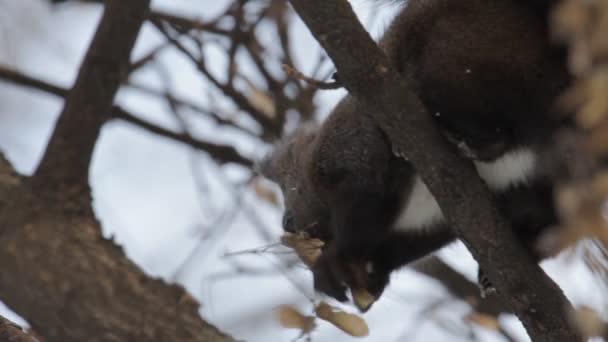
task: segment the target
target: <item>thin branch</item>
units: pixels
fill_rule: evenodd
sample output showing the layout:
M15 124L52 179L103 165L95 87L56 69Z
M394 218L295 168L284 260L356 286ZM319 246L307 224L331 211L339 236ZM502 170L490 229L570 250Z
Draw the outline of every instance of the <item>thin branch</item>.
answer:
M156 134L163 136L188 145L194 148L208 153L211 157L220 162L232 162L250 168L254 165L253 161L243 156L230 146L220 145L195 139L189 136L171 131L167 129L155 125L128 112L122 108L114 105L111 110L111 117L124 120ZM68 93L67 89L52 84L0 66L0 79L6 80L16 84L29 87L47 92L64 98ZM182 104L188 107L188 102Z
M486 298L481 298L479 287L453 268L446 264L436 256L430 256L416 262L411 266L414 270L431 277L441 282L452 295L469 303L476 311L493 316L497 316L502 313L506 312L505 304L501 302L497 296L490 296Z
M519 317L534 341L576 341L581 339L570 325L564 313L572 308L560 288L548 277L518 242L511 229L494 204L493 196L480 179L471 163L460 158L451 150L434 125L431 116L407 83L361 25L348 2L344 0L291 0L292 5L336 65L340 80L351 94L374 114L380 127L389 135L395 154L411 161L436 199L448 221L490 278L510 309Z
M179 51L183 53L214 86L221 91L244 111L246 112L263 127L264 130L275 136L279 136L280 132L280 125L269 117L264 113L253 106L245 96L228 84L224 84L217 79L207 68L202 58L194 56L189 50L164 27L161 23L153 21L153 23L156 27Z
M327 82L321 81L305 75L301 72L294 68L284 63L283 69L289 76L294 78L300 80L304 81L312 87L319 89L328 90L332 90L341 88L342 86L338 81L331 82Z
M158 11L151 11L149 17L150 20L155 21L159 21L166 22L173 26L177 29L185 31L196 30L227 36L231 35L231 31L229 30L218 28L216 22L204 22L200 20L192 19L170 14L164 12Z
M139 69L148 63L154 60L158 54L159 53L166 47L170 44L164 43L151 50L148 54L147 54L142 57L138 60L132 63L129 67L129 74L130 74Z
M128 83L126 86L135 90L157 97L163 97L168 101L175 104L179 107L183 107L193 111L204 115L214 121L216 124L233 128L248 135L257 137L256 133L240 125L236 122L228 118L223 117L217 113L200 105L183 98L177 96L170 93L164 92L145 85L140 84Z
M252 160L243 156L232 146L221 145L194 139L190 135L186 134L173 132L150 123L129 113L116 105L113 109L113 117L122 119L139 127L151 132L186 144L194 148L207 152L213 158L218 161L235 163L249 168L253 167L254 163Z
M6 81L17 84L23 86L29 87L61 97L65 97L68 93L68 89L31 77L19 72L5 67L0 65L0 78Z
M278 242L260 247L251 248L232 252L227 252L222 255L223 258L230 257L239 256L249 254L261 254L265 253L280 254L294 254L294 251L290 249L285 249L283 245L279 242ZM278 251L272 250L277 247L282 247L283 251Z
M130 53L148 11L149 0L136 0L129 7L114 1L104 1L105 11L88 51L82 63L74 85L66 97L63 109L44 156L33 178L57 184L60 189L70 182L72 190L88 192L89 165L101 126L110 117L114 98L121 84L128 75Z

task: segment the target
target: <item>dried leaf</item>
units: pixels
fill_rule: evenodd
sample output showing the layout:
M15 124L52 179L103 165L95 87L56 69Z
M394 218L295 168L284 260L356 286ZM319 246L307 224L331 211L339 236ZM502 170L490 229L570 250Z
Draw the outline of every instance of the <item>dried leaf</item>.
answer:
M478 325L488 329L497 331L500 330L500 325L498 321L497 317L490 315L474 311L468 314L465 318L467 320Z
M594 128L586 137L585 145L590 151L592 153L600 158L608 155L608 120L604 120L600 126Z
M608 39L606 39L608 32L608 1L603 1L600 9L598 15L597 23L595 29L591 34L590 42L590 46L591 52L595 59L599 60L608 58Z
M584 336L602 336L605 330L605 325L599 314L592 308L584 305L579 307L572 313L571 318L575 325Z
M278 319L281 326L285 328L293 328L302 330L303 333L307 333L313 330L315 326L315 317L305 315L301 313L295 308L291 306L287 305L282 305L276 309L276 316Z
M577 115L577 121L580 126L584 128L591 128L599 125L603 119L605 119L608 114L608 68L604 68L603 70L596 70L589 80L588 82L587 91L587 100L580 110Z
M369 329L365 321L360 316L345 312L332 306L322 301L314 310L319 318L327 321L352 336L361 337L369 335Z
M589 94L588 90L589 86L587 80L578 80L569 88L562 94L561 94L557 100L557 108L558 108L565 113L572 113L578 111L585 103Z
M555 35L562 40L569 41L575 40L582 36L585 32L589 21L589 12L584 4L580 1L565 0L560 2L553 11L551 18L553 30Z
M275 102L273 98L265 91L260 89L252 84L249 84L249 88L247 93L247 97L252 106L253 106L261 112L265 114L269 118L276 118L276 113Z
M588 70L592 63L592 59L590 54L587 33L593 21L590 18L592 12L587 4L581 1L566 0L559 3L554 10L551 17L553 32L557 38L570 44L570 55L569 59L571 71L575 74L583 74L585 70Z
M553 248L562 249L570 245L583 238L595 238L605 244L608 242L608 222L606 219L606 199L608 195L608 172L604 171L595 174L583 183L577 184L571 184L560 188L556 196L557 202L557 208L560 215L561 229L553 236L549 236L543 239L544 246Z
M303 233L294 234L290 233L285 233L281 238L281 243L286 246L293 248L298 256L307 266L312 267L316 261L320 256L322 252L321 249L324 245L323 241L319 239L314 239L310 238L307 234Z
M276 192L270 187L267 184L261 177L257 177L252 181L253 188L257 195L259 197L267 202L271 203L275 206L279 206L279 200Z

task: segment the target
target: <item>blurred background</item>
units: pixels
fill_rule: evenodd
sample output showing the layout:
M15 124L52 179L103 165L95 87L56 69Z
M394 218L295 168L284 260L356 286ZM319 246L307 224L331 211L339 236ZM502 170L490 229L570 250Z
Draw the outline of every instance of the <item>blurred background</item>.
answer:
M284 63L318 80L331 80L334 68L310 34L284 0L154 0L150 19L144 26L133 52L134 70L118 94L116 104L122 110L104 126L94 154L90 177L96 214L102 224L105 237L124 247L126 254L147 273L171 283L181 283L201 304L201 316L240 341L293 341L300 331L282 328L274 315L277 305L292 304L304 313L312 312L312 276L287 249L277 245L281 231L281 194L273 184L256 176L253 165L270 151L275 141L306 121L321 121L345 92L341 90L319 90L287 76L281 67ZM76 77L80 63L103 10L97 2L32 0L1 0L0 11L0 148L21 174L33 174L64 102L62 96L27 81L35 80L68 89ZM529 339L514 315L502 314L487 321L471 315L472 307L463 299L452 296L439 281L406 268L393 276L392 284L372 310L363 316L371 331L368 338L353 338L321 320L308 338L314 341L525 341ZM606 288L599 276L587 267L596 245L588 241L580 243L558 257L543 263L544 269L554 278L575 305L586 305L606 316ZM381 36L397 7L356 1L355 9L375 38ZM474 282L478 266L459 242L439 252L440 259ZM0 314L27 326L26 322L3 306ZM11 81L11 72L26 77L26 81ZM342 306L346 311L355 312L354 307Z

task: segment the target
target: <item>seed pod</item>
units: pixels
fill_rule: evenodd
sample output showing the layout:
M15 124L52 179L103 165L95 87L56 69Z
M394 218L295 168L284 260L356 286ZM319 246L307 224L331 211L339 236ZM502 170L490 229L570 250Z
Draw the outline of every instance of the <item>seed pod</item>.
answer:
M465 318L467 320L478 325L488 329L497 331L500 330L500 325L497 317L490 315L474 311L468 314Z
M315 321L315 317L311 316L307 316L301 313L293 307L288 305L282 305L276 309L276 315L278 319L281 326L285 328L290 328L301 329L303 333L307 333L313 330L315 326L314 319Z
M343 331L353 336L362 337L369 335L369 328L363 319L357 315L345 312L332 306L322 301L314 310L319 318L327 321Z

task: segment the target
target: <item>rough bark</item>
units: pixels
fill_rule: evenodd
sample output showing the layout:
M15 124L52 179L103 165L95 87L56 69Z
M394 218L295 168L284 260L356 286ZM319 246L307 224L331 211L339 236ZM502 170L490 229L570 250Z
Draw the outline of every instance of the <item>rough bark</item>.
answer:
M38 339L22 329L21 327L7 319L1 316L0 317L0 341L7 342L38 342Z
M525 252L516 239L508 223L500 214L494 204L489 190L485 187L471 164L453 153L436 130L426 109L358 21L347 0L291 0L292 5L336 65L338 76L349 92L372 109L379 124L389 137L395 153L411 161L438 202L447 219L497 288L508 308L518 316L534 341L575 341L581 339L568 323L565 312L571 310L571 306L560 289Z
M89 164L100 128L112 111L114 96L128 69L130 52L148 11L149 0L106 0L104 14L81 67L75 85L67 95L66 102L40 167L30 179L17 177L4 158L0 158L0 280L0 298L13 309L27 319L35 330L50 341L231 341L233 340L202 320L198 312L198 303L181 288L149 277L127 259L121 249L101 236L99 225L92 210L88 180Z

